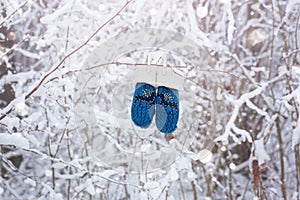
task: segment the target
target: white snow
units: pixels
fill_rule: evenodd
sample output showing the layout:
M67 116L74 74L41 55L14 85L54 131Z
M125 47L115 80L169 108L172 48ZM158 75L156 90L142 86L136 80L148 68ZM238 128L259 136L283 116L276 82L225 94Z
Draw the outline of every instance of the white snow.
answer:
M226 6L226 10L228 17L229 21L227 29L227 40L230 45L233 39L233 34L235 30L235 22L231 7L231 4L229 3L224 6Z
M252 30L248 36L248 40L252 46L254 46L259 43L263 42L266 38L266 35L264 31L260 28L255 28L257 29Z
M179 177L179 175L175 167L171 167L171 168L168 173L167 176L170 182L171 181L176 181Z
M254 153L255 158L258 160L259 165L261 165L269 161L270 159L270 158L265 149L263 141L263 137L262 139L256 140L255 139L253 147Z
M205 18L208 14L208 9L206 4L206 6L198 5L196 12L197 12L197 16L202 19L203 18Z
M237 166L233 163L231 163L230 162L229 167L231 170L235 170Z
M24 183L28 184L34 187L36 186L36 182L30 178L26 178L24 181Z
M160 186L159 182L153 181L149 181L145 183L144 188L148 190L158 189Z
M18 115L21 116L25 116L29 114L29 107L24 103L18 103L16 106L16 110Z
M87 179L85 183L83 183L76 187L75 188L76 191L79 192L83 190L84 190L90 194L91 195L95 195L96 193L93 183L91 179Z
M23 156L19 171L26 173L0 180L0 198L35 199L66 199L68 181L71 181L70 199L83 198L92 195L97 198L119 199L129 197L133 199L193 199L192 182L197 190L197 199L208 199L203 166L216 186L211 198L223 200L230 190L227 179L218 180L218 175L228 176L232 169L232 194L239 194L246 199L258 199L252 191L251 177L242 176L241 172L247 170L255 157L263 167L268 167L269 177L265 190L271 199L282 198L280 173L275 169L278 163L278 136L274 133L276 118L280 117L280 127L283 132L282 143L287 148L285 156L287 199L296 199L298 194L295 184L295 152L291 149L300 143L300 119L296 118L296 106L300 110L300 83L299 49L295 45L299 0L280 0L272 6L272 2L261 0L253 2L225 0L203 1L188 0L184 1L107 1L100 3L96 1L46 1L25 1L25 6L20 8L24 0L4 1L7 16L0 23L4 27L20 27L0 34L1 40L14 40L12 47L2 46L0 60L10 70L0 78L0 86L11 84L17 98L0 111L1 115L12 109L8 115L0 121L0 146L17 146L2 154L4 161L14 174L16 169L9 160L13 156ZM150 82L156 86L162 85L178 88L180 96L180 119L172 141L156 129L155 118L148 129L136 128L132 123L130 111L135 84L139 81ZM158 39L162 32L152 32L139 39L129 37L126 41L117 40L133 30L144 30L145 26L182 33L183 37L174 34ZM98 28L117 12L126 2L130 2L127 8L117 15L114 21L109 23L85 46L65 60L64 56L84 43ZM239 164L243 152L228 153L229 162L223 162L226 154L242 142L252 143L251 158ZM166 70L156 67L147 74L147 58L150 52L153 56L150 64L187 67ZM25 100L25 95L37 86L40 82L60 61L64 62L56 72L47 77L34 94ZM81 69L82 66L96 66L109 57L113 61L132 64L114 64L87 70ZM117 34L109 48L101 46ZM80 104L81 98L84 102L82 108L75 112L73 108ZM104 51L109 52L118 48L117 54L107 56ZM52 167L55 172L55 190L52 184ZM48 154L57 150L59 144L61 148L53 158ZM83 71L90 75L90 79L80 77ZM218 145L218 151L212 151L213 145ZM59 140L66 129L69 133ZM68 149L71 150L72 159L68 157ZM72 174L67 170L66 166L72 167ZM191 50L191 44L200 47ZM153 49L148 45L144 48L145 43L153 45ZM287 82L293 90L288 91ZM169 51L170 46L178 49ZM82 114L81 120L74 119ZM290 37L285 41L284 34ZM78 96L74 95L74 91L78 91ZM125 49L127 42L130 47Z
M140 151L143 152L150 152L151 150L151 144L142 144L140 148L141 148Z
M300 65L294 65L293 67L292 65L292 70L296 73L300 75Z
M223 128L224 127L220 124L218 124L217 123L216 128L217 131L221 131Z
M25 138L23 137L21 133L16 133L10 134L0 133L0 145L13 145L17 147L25 149L29 149L29 141Z
M52 166L53 168L58 169L62 169L66 167L66 164L62 163L54 163Z
M89 194L94 195L95 195L95 189L93 183L91 179L88 179L85 184L85 189Z
M150 181L145 183L145 187L144 187L147 191L148 189L148 195L149 193L152 198L150 199L158 199L159 196L161 192L162 188L161 188L159 183L154 181Z
M227 4L231 2L231 0L219 0L220 3Z
M205 163L211 162L213 157L212 152L206 149L202 149L204 150L200 150L198 154L200 162Z
M252 91L247 93L245 93L237 100L233 100L230 96L226 96L229 101L231 101L234 107L230 118L225 128L225 133L215 139L215 141L221 141L226 140L230 135L236 143L237 142L240 141L239 140L236 135L231 131L233 131L242 137L242 141L245 141L246 139L250 142L252 142L251 134L248 131L238 128L234 123L238 115L240 107L245 103L248 101L248 104L255 108L254 104L249 103L250 99L258 95L263 91L266 86L267 85L263 84L262 87L258 87Z
M295 145L300 144L300 119L299 117L297 124L298 125L294 128L292 138L292 147L293 149Z

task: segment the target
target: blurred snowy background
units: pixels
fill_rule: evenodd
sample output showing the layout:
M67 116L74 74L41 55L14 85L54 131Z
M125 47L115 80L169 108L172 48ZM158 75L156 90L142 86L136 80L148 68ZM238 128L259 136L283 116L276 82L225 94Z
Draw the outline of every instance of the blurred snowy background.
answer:
M270 0L243 0L187 0L149 1L137 0L91 1L85 0L37 1L1 0L0 6L0 199L169 199L286 199L299 199L300 187L300 110L300 32L300 1ZM98 81L96 87L87 88L97 94L93 103L97 120L90 127L91 121L86 120L86 126L79 126L74 109L78 104L80 97L76 96L76 91L81 90L79 82L83 64L92 52L109 39L131 31L145 28L165 29L181 34L203 48L204 56L183 48L181 56L168 56L168 65L181 66L172 69L184 79L184 89L180 96L182 111L178 128L172 140L155 130L145 138L128 133L128 126L115 122L115 109L119 106L112 101L117 93L119 101L128 102L133 91L125 81L128 73L133 72L141 64L147 64L148 52L153 53L153 63L160 63L161 51L133 49L104 66L98 66L90 71ZM81 137L92 133L101 136L103 140L109 141L101 153L114 161L121 159L118 165L99 162L91 156L92 150L90 144ZM142 157L154 149L159 153L153 159ZM193 61L194 65L184 60L184 53ZM115 150L128 155L119 157L114 154ZM153 161L158 166L149 168ZM179 149L179 153L171 148Z

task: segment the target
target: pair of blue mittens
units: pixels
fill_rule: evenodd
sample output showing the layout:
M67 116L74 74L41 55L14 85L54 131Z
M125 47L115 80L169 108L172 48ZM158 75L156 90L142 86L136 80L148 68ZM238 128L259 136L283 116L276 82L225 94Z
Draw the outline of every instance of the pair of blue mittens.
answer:
M155 87L149 84L145 83L137 83L134 94L131 109L131 117L134 124L142 128L149 128L155 113L157 118L155 119L157 128L162 132L166 134L170 134L176 130L179 117L179 97L178 90L170 88L163 86L159 86L156 91Z

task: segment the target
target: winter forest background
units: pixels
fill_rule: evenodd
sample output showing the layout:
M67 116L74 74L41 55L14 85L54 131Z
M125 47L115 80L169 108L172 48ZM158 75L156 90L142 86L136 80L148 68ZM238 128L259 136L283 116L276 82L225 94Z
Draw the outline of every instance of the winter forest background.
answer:
M300 199L300 154L299 150L300 136L300 2L296 0L247 0L243 1L235 0L172 0L167 1L119 0L108 1L68 0L55 1L37 0L1 0L0 5L0 78L0 199L168 199L232 199ZM136 74L148 61L150 53L153 59L151 63L156 66L171 69L173 75L182 79L180 94L180 119L174 138L165 136L153 127L148 130L135 129L131 122L129 113ZM103 43L114 38L116 42L104 48L120 46L118 39L134 30L143 30L149 28L169 30L182 36L173 38L181 45L179 54L164 51L158 48L135 48L136 44L127 52L111 57L109 63L90 65L102 59L103 47ZM189 39L199 46L200 51L191 51L187 43L183 43L182 37ZM92 79L94 84L86 85ZM152 37L154 42L159 34ZM166 55L165 63L161 60Z

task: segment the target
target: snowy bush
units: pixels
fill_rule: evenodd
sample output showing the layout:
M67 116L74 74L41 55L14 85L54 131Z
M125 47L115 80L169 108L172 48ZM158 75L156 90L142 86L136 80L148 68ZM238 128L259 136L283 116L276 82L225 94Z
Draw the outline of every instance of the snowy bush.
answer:
M300 199L300 189L300 85L300 4L297 0L259 1L220 0L204 1L143 1L139 0L117 1L56 1L4 0L0 5L0 151L0 199L196 199ZM152 79L155 84L169 84L179 89L180 103L180 116L177 130L171 135L165 135L157 130L154 123L147 129L137 129L130 119L130 108L135 82Z

